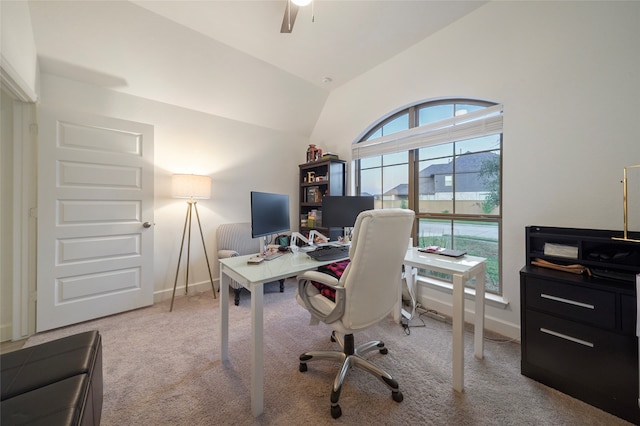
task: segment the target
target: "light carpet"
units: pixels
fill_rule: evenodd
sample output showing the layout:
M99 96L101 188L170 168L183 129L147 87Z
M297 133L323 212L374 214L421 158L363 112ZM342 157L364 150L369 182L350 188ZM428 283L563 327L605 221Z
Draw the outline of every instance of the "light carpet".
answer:
M469 327L465 333L465 392L457 393L451 387L452 332L450 324L431 319L413 320L408 334L390 318L356 336L356 344L380 337L389 349L387 356L374 351L369 357L392 374L399 383L405 399L400 403L393 402L389 391L379 380L358 369L350 370L340 398L343 415L338 420L331 419L329 396L338 365L327 361L310 362L307 373L298 372L298 355L307 350L337 347L329 341L331 329L325 325L309 326L307 312L294 301L295 281L287 280L284 293L279 292L277 283L266 284L264 302L265 412L255 419L251 414L250 395L250 294L243 293L240 306L235 307L231 296L229 361L221 363L219 352L219 301L209 292L177 298L172 313L168 301L145 308L35 335L27 340L29 346L87 330L98 329L103 339L104 402L101 425L333 425L337 424L432 425L627 425L625 421L532 380L520 374L520 344L496 337L486 339L484 360L473 357L473 335Z

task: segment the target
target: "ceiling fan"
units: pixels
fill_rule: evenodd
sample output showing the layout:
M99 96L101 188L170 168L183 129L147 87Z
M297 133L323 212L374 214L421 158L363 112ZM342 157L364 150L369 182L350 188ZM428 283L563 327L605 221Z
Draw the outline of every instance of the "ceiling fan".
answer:
M311 4L313 0L286 0L286 5L280 32L283 33L291 33L294 25L299 8Z

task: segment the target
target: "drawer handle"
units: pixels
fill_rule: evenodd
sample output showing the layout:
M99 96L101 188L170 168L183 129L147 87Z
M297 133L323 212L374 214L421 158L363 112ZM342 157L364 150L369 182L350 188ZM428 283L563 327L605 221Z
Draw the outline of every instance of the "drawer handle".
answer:
M580 344L589 347L593 348L594 344L590 342L579 339L560 333L544 328L540 328L540 331L547 334Z
M584 303L572 300L562 298L542 293L540 297L560 302L570 304L577 306L591 309L595 309L594 305Z

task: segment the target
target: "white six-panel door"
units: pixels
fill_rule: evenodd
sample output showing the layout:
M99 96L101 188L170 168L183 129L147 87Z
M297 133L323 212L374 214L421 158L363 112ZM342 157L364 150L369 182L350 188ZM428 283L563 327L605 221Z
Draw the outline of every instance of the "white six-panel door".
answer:
M40 107L38 111L38 166L37 309L36 332L51 329L153 304L153 126L106 117L92 116L78 112L54 110Z

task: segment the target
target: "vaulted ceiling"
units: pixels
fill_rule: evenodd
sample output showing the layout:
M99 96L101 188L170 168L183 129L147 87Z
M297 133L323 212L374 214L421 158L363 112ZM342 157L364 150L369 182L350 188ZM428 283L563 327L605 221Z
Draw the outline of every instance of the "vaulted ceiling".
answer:
M389 59L481 6L485 1L346 1L314 0L314 4L300 9L290 34L279 33L287 0L231 1L206 0L148 1L88 1L29 0L34 34L41 72L47 73L210 114L301 135L309 135L330 92Z

